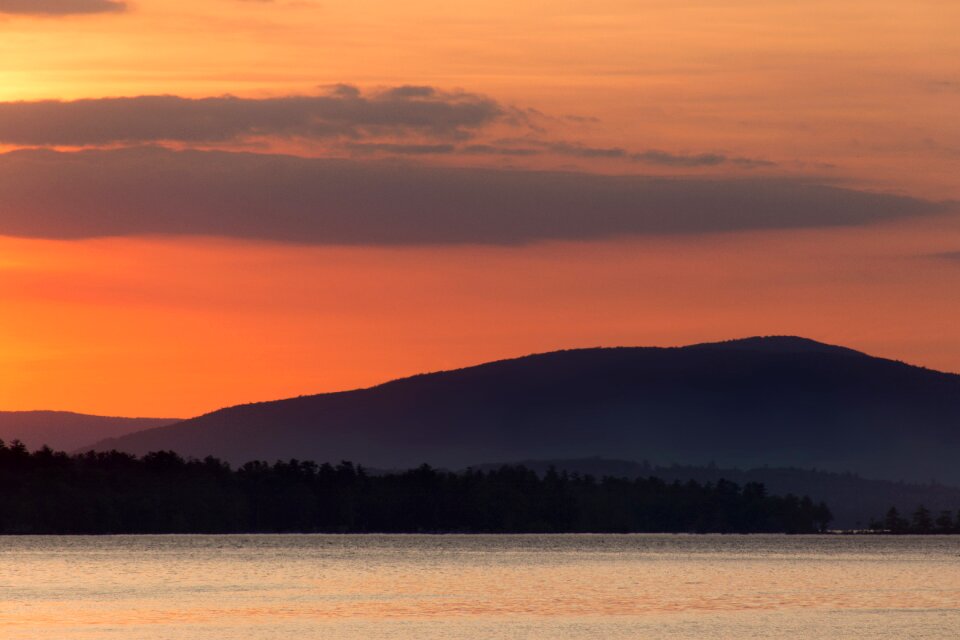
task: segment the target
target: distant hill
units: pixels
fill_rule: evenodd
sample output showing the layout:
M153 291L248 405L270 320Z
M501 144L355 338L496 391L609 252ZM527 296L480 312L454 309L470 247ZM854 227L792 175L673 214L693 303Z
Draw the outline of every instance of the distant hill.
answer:
M74 450L103 439L116 437L142 430L173 424L178 419L132 418L104 417L67 412L43 411L0 412L0 439L8 443L18 439L30 449L36 449L46 445L56 450Z
M870 478L960 484L960 376L933 371L797 337L766 337L674 348L598 348L554 352L398 380L372 388L233 407L179 423L96 443L95 449L115 448L139 454L167 448L189 456L215 455L236 463L254 459L351 460L368 466L391 469L410 468L423 462L455 469L491 460L556 459L598 456L704 465L711 461L722 467L794 467L856 473Z
M948 509L954 516L960 509L960 488L930 483L918 484L866 479L854 474L787 468L722 469L716 466L657 466L631 461L595 458L561 460L526 460L514 462L542 474L552 467L558 470L601 478L605 476L631 478L657 477L667 481L714 483L723 478L743 486L750 482L763 483L771 495L809 495L815 502L824 501L829 505L835 518L831 526L837 528L865 528L872 518L881 518L891 506L896 506L900 512L908 517L921 503L935 514ZM473 466L478 469L488 470L503 467L501 462Z

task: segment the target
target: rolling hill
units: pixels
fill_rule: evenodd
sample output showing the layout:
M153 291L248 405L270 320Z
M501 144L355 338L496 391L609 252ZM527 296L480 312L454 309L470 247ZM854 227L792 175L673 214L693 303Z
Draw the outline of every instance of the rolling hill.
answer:
M30 449L36 449L46 445L56 450L73 450L99 440L116 437L142 430L173 424L178 419L104 417L67 412L51 411L27 411L5 412L0 411L0 439L8 443L18 439Z
M366 389L232 407L178 423L98 442L93 449L118 449L140 454L167 448L189 456L215 455L236 463L257 459L348 460L378 468L407 468L424 463L455 468L492 460L557 459L598 456L694 465L713 463L725 467L793 467L857 473L870 478L960 484L960 377L795 337L762 337L673 348L597 348L554 352L402 379Z

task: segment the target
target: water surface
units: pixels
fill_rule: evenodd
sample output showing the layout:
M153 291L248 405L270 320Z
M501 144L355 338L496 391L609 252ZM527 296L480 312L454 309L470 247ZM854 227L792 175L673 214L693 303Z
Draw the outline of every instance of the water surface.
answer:
M0 538L0 637L11 640L84 639L272 640L281 638L492 639L709 639L790 638L952 639L960 638L960 537L842 537L627 535L498 536L157 536Z

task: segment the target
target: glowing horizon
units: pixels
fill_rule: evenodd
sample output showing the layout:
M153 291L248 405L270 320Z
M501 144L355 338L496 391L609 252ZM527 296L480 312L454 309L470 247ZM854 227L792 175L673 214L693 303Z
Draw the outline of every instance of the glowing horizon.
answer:
M960 110L958 5L929 0L911 4L863 1L674 3L659 0L539 3L355 3L144 0L117 3L36 1L34 15L0 4L0 410L57 409L112 415L191 416L227 405L367 386L397 377L555 349L588 346L668 346L757 335L793 334L947 371L960 371L960 204L960 129L953 114Z

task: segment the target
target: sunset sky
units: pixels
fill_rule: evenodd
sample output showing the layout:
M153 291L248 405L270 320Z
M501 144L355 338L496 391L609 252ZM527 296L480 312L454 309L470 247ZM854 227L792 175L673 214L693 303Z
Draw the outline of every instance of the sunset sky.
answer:
M0 0L0 410L59 409L114 415L187 417L231 404L367 386L398 376L562 348L625 345L675 345L764 334L796 334L942 370L960 371L960 3L949 0L567 0L507 2L236 0Z

